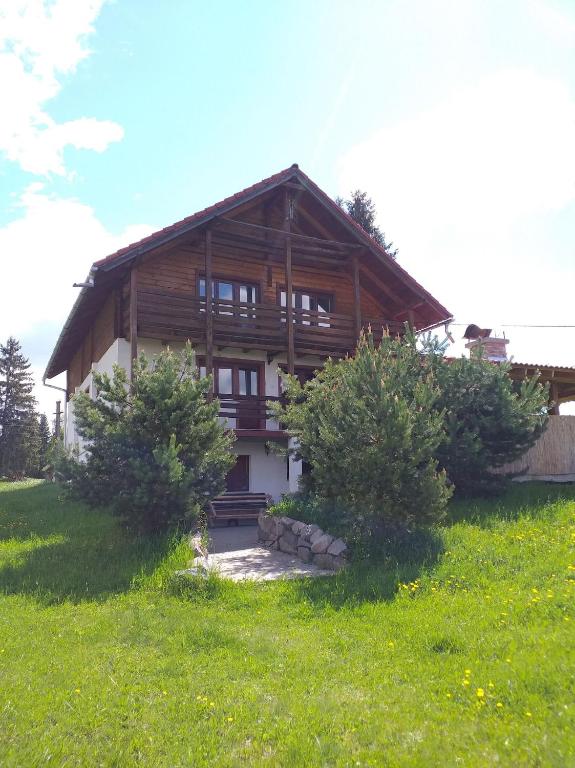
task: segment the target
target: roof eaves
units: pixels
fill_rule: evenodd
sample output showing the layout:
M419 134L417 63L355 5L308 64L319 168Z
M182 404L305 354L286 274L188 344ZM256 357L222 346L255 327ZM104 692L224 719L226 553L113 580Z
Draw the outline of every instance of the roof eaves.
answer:
M273 189L297 174L297 167L292 166L286 169L194 214L161 230L94 263L94 266L103 271L109 271L123 264L197 228L228 212L238 205L248 202L264 193Z
M68 330L72 323L76 314L83 302L88 291L93 289L90 287L82 287L77 297L61 330L47 365L43 376L43 380L59 374L51 374L51 369L58 355ZM90 283L96 270L92 267L85 282Z

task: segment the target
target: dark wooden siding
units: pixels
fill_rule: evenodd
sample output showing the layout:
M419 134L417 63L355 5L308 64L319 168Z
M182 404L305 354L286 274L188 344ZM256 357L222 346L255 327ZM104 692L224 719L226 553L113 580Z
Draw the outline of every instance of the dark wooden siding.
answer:
M138 286L142 288L153 288L178 292L190 292L196 296L198 277L204 273L205 258L202 243L187 249L164 254L158 257L151 257L138 267ZM260 286L261 303L277 305L279 289L285 285L285 270L281 264L243 257L239 252L235 255L223 255L215 246L213 257L213 277L241 278ZM354 293L351 273L332 271L295 265L293 268L293 290L306 289L334 294L334 312L352 315L354 311ZM362 311L365 316L384 317L386 313L383 305L362 287L361 292ZM129 295L124 308L128 313Z

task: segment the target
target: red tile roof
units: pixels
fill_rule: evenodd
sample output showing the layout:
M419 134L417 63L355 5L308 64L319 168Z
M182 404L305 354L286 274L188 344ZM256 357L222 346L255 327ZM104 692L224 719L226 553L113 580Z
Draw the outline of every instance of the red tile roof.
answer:
M391 272L417 295L423 298L437 320L436 325L449 319L452 315L428 292L412 277L345 212L304 173L300 169L296 163L289 167L228 197L117 251L95 262L90 273L96 273L96 283L98 273L111 271L122 264L222 214L245 202L294 178L313 196L328 209L361 241L382 261ZM70 313L54 349L46 370L46 377L52 377L65 368L69 361L69 352L63 350L71 344L75 343L73 329L77 322L79 312L93 312L88 292L94 289L82 289Z
M102 259L95 262L93 266L98 267L113 262L133 249L148 245L153 245L160 236L173 234L175 237L182 230L187 230L191 225L198 224L221 213L221 212L241 203L270 187L283 183L296 174L298 168L296 164L291 166L226 198L151 234L138 241L124 247Z

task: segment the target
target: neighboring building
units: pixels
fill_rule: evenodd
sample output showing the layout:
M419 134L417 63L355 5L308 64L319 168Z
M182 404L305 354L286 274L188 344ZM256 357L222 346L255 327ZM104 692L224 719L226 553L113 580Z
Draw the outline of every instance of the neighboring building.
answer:
M512 367L509 373L511 379L518 381L532 377L537 374L541 383L549 385L550 415L559 415L559 408L561 404L575 400L575 368L573 367L518 362L512 359L508 361ZM494 362L500 362L507 361L507 346L509 339L502 337L492 336L490 331L487 337L471 340L465 345L470 351L481 348L485 357Z
M46 379L67 371L66 445L78 443L70 397L79 390L93 392L92 370L111 372L114 362L130 371L132 358L142 352L152 358L166 345L177 348L189 339L195 347L200 370L214 373L214 389L222 404L221 415L236 432L237 464L228 477L228 490L267 493L275 498L296 487L302 466L267 450L268 440L287 441L287 435L267 415L265 402L280 395L280 367L305 379L329 357L340 357L353 352L361 329L370 325L377 336L386 328L400 333L407 322L419 331L449 322L452 316L295 165L259 183L95 263L61 333L46 370Z
M575 400L575 368L570 367L517 362L511 359L509 377L517 382L537 374L540 382L549 385L549 411L550 417L545 432L524 455L512 462L493 471L499 474L509 474L516 475L515 480L520 482L533 480L557 482L575 482L575 415L559 415L560 404ZM487 336L469 341L465 347L471 351L480 347L485 357L495 363L506 361L508 339L490 335L491 331L486 328Z

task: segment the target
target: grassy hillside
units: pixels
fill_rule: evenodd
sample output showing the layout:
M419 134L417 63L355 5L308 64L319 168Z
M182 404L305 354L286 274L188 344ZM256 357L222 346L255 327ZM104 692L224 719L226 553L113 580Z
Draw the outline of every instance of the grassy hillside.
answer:
M575 758L575 489L520 486L499 502L452 505L450 523L426 538L419 537L408 551L391 553L383 565L352 569L331 579L253 585L213 581L181 585L171 574L190 557L185 545L176 542L138 539L122 532L113 518L58 499L58 488L36 483L0 485L0 758L1 766L479 766L573 766Z

